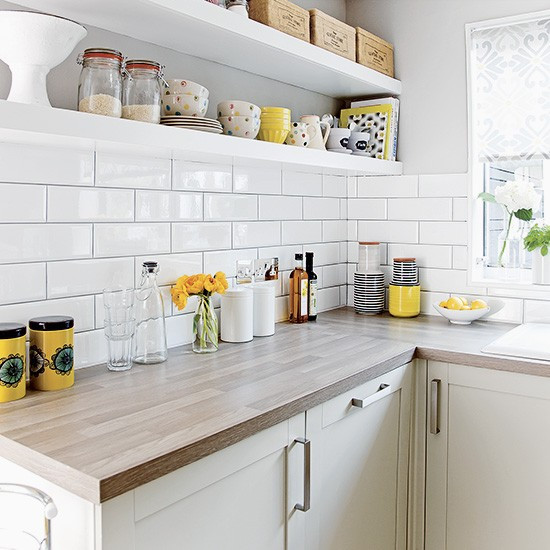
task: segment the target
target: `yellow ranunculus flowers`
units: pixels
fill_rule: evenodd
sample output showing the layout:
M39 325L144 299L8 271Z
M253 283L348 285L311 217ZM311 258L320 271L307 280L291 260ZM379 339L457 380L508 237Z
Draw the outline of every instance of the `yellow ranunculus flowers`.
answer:
M177 279L176 283L171 289L172 300L180 311L186 307L188 296L201 294L208 297L215 293L223 294L228 287L228 284L224 272L217 272L214 276L207 274L196 274L191 276L185 275Z

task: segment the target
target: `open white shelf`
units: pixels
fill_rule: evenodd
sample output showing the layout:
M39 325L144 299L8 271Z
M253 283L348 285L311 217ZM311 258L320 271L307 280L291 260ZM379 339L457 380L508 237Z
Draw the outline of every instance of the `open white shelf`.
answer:
M401 82L371 69L254 21L247 19L202 0L96 0L89 2L78 0L14 0L20 5L61 16L178 51L336 98L349 98L383 94L399 95L401 91Z
M113 152L141 151L145 154L208 161L221 157L273 162L296 167L313 168L323 173L369 174L376 175L399 175L403 172L401 163L277 144L260 141L113 118L61 109L22 104L1 100L0 105L0 141L78 148L88 148Z

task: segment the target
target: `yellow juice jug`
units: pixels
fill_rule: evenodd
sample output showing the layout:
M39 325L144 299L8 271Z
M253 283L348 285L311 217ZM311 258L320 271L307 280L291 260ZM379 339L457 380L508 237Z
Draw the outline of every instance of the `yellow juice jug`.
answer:
M29 353L30 375L30 382L33 389L48 391L64 389L70 387L74 384L74 354L73 350L74 338L74 318L65 316L45 316L31 319L29 323L30 345Z
M25 346L26 326L16 323L0 323L0 402L6 402L16 400L25 396L26 390L26 382L25 377L26 371Z

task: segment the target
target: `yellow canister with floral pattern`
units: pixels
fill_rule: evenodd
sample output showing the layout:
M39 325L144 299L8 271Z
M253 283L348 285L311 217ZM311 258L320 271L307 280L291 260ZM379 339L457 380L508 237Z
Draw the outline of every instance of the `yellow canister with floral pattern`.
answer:
M26 392L26 381L25 377L26 371L25 351L26 329L25 325L14 323L0 323L0 402L7 402L19 399L25 396Z
M73 351L74 339L74 318L65 316L43 316L29 320L30 338L29 358L31 387L34 389L48 391L69 388L74 384L74 355Z

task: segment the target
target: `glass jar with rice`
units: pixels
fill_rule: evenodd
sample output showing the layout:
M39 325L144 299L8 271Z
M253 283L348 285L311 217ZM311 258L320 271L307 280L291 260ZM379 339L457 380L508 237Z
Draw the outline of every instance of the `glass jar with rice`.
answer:
M86 50L79 56L78 63L82 65L78 91L78 111L113 117L122 117L122 67L123 57L120 51L109 49L91 48Z
M123 96L122 117L128 119L154 123L160 123L162 87L164 83L164 79L162 73L162 66L157 62L145 60L128 60L125 65L125 74L123 84Z

